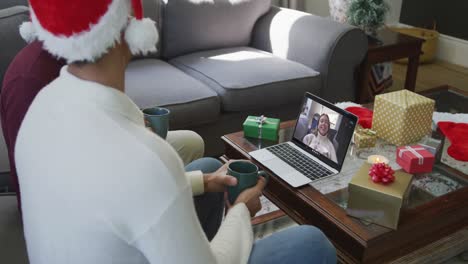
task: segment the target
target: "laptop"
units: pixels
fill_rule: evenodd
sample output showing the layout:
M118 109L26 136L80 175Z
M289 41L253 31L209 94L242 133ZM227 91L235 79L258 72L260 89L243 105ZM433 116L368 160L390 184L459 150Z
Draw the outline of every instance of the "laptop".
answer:
M346 155L357 121L356 116L310 93L306 93L304 98L291 141L275 145L248 153L252 158L270 170L293 187L299 187L312 182L337 174L341 171Z

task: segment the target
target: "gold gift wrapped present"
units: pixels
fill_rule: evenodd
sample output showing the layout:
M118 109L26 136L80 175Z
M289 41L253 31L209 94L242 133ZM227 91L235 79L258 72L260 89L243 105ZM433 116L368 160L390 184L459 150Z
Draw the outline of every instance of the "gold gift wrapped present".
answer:
M377 137L376 136L376 132L372 130L368 129L365 129L360 126L358 126L355 131L354 134L354 143L357 148L370 148L375 146Z
M370 164L365 163L353 177L348 186L349 196L347 210L347 214L364 220L373 223L397 230L401 206L403 205L410 188L409 189L412 179L412 175L399 170L394 172L395 180L393 183L386 185L375 183L370 179L369 174Z
M378 137L398 146L405 145L418 141L431 132L432 121L432 117L434 110L435 101L426 97L420 95L407 90L400 91L383 94L376 96L374 106L373 122L372 129L376 132Z

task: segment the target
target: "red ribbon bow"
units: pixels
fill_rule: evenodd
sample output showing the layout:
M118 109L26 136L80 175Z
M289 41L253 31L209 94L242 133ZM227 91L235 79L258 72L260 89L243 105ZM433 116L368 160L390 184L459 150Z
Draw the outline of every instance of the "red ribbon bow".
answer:
M392 183L395 179L394 175L394 171L388 164L384 163L376 163L374 164L373 164L369 171L369 175L374 183L380 183L386 185Z

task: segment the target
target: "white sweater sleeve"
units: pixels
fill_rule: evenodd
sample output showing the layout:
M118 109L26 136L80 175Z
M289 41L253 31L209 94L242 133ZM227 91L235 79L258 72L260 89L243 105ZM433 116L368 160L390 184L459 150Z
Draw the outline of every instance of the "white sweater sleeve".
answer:
M185 263L204 264L215 263L232 264L247 263L253 242L253 238L249 214L247 207L243 204L238 204L230 210L218 233L210 245L200 225L193 206L193 201L188 189L179 193L165 210L142 235L138 236L132 243L135 247L139 249L147 259L149 263Z
M303 139L303 143L307 144L305 145L310 145L313 140L315 137L315 135L311 133L311 134L306 135Z
M253 234L251 226L251 221L250 214L245 204L241 203L230 209L225 219L218 232L211 242L211 247L216 257L217 263L247 263L252 248L253 240ZM238 239L233 240L234 236Z
M200 170L196 171L186 172L185 175L192 188L192 190L193 196L200 195L204 193L204 182L203 175L202 171L198 171Z

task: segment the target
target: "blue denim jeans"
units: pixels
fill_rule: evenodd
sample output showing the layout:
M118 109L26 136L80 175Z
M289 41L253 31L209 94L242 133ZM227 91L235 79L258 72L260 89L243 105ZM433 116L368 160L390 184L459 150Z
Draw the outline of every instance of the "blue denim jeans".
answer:
M256 241L253 246L249 261L249 264L267 264L286 263L290 264L309 263L337 264L336 251L334 247L323 233L316 227L305 225L300 226L292 227L273 234L263 239Z
M224 206L224 193L206 193L194 197L194 203L198 218L205 233L209 241L211 241L217 232L221 224L223 218ZM204 173L211 173L216 171L222 166L221 162L213 158L202 158L189 163L185 168L186 171L193 171L200 170Z
M290 228L273 234L254 243L248 264L259 264L266 263L270 264L283 263L293 264L298 263L337 263L336 250L324 234L318 229L312 226L303 225ZM203 229L209 240L213 238L221 224L224 207L223 193L207 193L202 195L194 197L196 210ZM212 158L203 158L194 161L186 166L186 171L200 170L205 173L209 173L214 172L222 166L221 162Z

